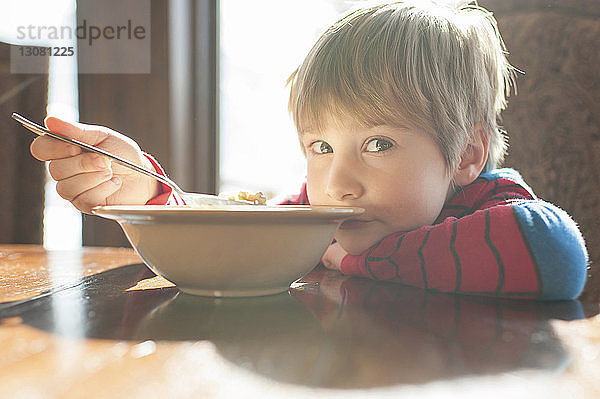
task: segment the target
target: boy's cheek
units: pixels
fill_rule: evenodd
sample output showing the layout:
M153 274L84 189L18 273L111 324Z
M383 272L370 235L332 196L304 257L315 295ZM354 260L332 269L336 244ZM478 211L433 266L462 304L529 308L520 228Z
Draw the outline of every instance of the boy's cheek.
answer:
M323 201L319 193L316 189L317 184L315 183L314 178L311 178L311 174L309 173L307 177L307 194L309 201L310 205L323 205Z
M311 205L320 205L329 206L333 205L326 191L327 183L327 171L319 171L317 168L313 167L308 171L306 180L307 186L307 194L309 201Z

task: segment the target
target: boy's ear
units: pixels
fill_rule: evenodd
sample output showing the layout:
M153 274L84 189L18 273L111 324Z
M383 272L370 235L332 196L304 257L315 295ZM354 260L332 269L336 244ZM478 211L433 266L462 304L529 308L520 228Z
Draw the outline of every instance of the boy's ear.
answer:
M468 144L461 155L460 162L454 176L454 183L459 186L465 186L473 182L479 175L486 164L488 152L488 141L486 137L484 129L481 125L475 125L474 130L473 138Z

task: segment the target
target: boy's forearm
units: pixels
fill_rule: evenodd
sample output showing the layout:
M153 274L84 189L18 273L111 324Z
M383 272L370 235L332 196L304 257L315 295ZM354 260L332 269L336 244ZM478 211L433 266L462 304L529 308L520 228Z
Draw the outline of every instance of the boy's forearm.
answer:
M146 205L185 205L185 201L176 193L172 190L173 189L160 181L160 189L157 196L154 197L147 201ZM152 166L155 171L160 174L166 176L166 174L160 165L150 154L145 153L143 154Z
M540 201L523 201L518 203L491 207L461 218L448 218L442 223L406 233L392 234L361 255L344 257L341 267L342 273L396 282L438 291L519 298L556 299L571 299L577 297L583 288L587 264L587 256L581 235L575 224L566 213L551 205Z

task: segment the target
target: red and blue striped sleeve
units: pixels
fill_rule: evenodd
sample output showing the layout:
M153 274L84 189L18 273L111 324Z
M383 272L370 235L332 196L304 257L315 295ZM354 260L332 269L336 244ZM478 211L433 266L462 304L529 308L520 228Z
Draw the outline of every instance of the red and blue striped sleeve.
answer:
M400 232L389 235L361 255L348 255L342 260L341 271L346 274L400 283L436 291L504 297L549 300L574 299L580 294L586 279L588 258L583 239L577 226L566 212L551 204L537 199L518 174L510 169L503 169L485 174L461 191L447 204L436 224L408 232Z
M307 193L307 186L306 182L304 182L299 193L288 197L279 204L282 205L309 205L309 201Z
M185 205L185 201L167 185L161 182L160 183L160 189L161 193L147 202L146 205ZM166 177L166 173L160 165L150 154L144 153L143 155L148 159L154 168L156 172Z

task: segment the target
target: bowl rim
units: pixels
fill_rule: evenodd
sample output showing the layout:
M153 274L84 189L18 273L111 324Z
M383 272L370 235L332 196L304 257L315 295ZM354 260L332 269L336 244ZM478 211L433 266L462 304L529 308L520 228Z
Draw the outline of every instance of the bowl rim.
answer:
M362 214L365 209L357 207L341 207L318 205L269 205L265 206L259 205L208 205L201 207L162 205L111 205L109 206L97 206L92 209L92 214L109 219L125 221L159 221L163 220L192 222L196 220L218 219L231 221L266 220L280 221L285 220L299 221L320 220L339 220Z

